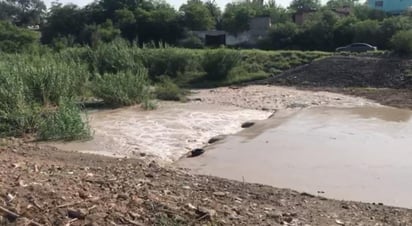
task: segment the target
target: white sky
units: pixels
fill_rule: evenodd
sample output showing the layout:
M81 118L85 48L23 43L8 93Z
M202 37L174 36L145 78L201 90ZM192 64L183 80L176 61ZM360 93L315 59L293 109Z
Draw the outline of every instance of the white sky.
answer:
M58 2L65 3L73 3L77 5L82 6L86 5L91 2L93 2L93 0L58 0ZM165 1L169 3L172 5L177 9L184 3L188 1L186 0L167 0ZM222 10L223 10L226 4L230 2L234 2L231 0L216 0L216 2ZM285 7L288 6L291 1L292 0L276 0L277 4L281 5ZM55 1L53 0L44 0L47 6L50 6L51 2Z

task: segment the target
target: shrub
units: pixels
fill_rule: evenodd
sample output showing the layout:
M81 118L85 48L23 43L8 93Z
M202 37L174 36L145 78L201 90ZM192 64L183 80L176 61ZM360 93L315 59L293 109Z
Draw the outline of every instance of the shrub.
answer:
M174 78L178 77L179 75L183 75L189 72L194 71L200 70L200 66L199 62L200 56L196 51L188 50L189 49L170 48L166 48L150 49L143 49L142 52L141 58L144 65L148 70L150 78L156 80L160 77L165 75Z
M93 94L97 97L103 99L104 102L110 105L117 106L126 106L135 104L146 103L148 99L150 99L149 81L147 75L147 69L140 69L135 73L131 71L119 72L115 74L110 74L98 75L94 81L92 87Z
M126 40L117 39L110 43L102 44L97 47L98 48L90 52L91 56L92 72L101 74L108 73L116 73L122 71L129 71L136 72L141 68L142 64L136 57L137 53L136 52L140 51L137 47L130 45Z
M185 97L186 92L183 90L177 85L168 77L163 77L160 82L156 85L156 97L159 99L163 100L182 101L186 98Z
M59 103L59 107L55 109L47 110L43 113L43 119L40 121L37 135L40 140L71 140L82 139L90 137L91 133L87 123L82 119L81 114L81 110L77 107L75 103L69 100L64 99Z
M202 64L203 68L206 73L206 79L211 80L224 80L228 76L230 71L239 64L241 60L241 56L239 51L234 50L218 49L220 50L208 50L205 54L203 58Z
M407 30L409 31L401 31L396 33L391 39L391 43L395 52L401 55L412 55L412 30Z

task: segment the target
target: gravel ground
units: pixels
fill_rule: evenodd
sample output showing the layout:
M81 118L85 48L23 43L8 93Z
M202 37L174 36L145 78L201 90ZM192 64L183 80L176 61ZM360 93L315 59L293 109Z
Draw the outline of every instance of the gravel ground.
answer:
M21 140L2 140L0 150L0 225L151 225L412 225L412 210L388 207L382 205L330 200L320 197L288 190L255 184L251 184L204 176L194 176L184 171L160 166L154 163L147 163L134 159L118 159L94 155L60 151L51 148L39 147L33 143L26 143Z

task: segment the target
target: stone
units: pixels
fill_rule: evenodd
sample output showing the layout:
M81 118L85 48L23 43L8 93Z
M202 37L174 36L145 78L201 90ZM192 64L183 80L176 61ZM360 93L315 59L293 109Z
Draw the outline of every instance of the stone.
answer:
M250 128L251 127L256 123L252 122L246 122L242 124L241 127L244 128Z
M87 215L88 214L86 210L82 209L68 209L67 214L69 218L76 219L74 218L81 219L85 219L85 218Z
M226 193L224 192L214 192L213 194L214 196L218 196L221 197L226 196Z
M206 151L203 149L197 148L199 149L195 149L191 151L191 156L189 157L196 157L201 155Z
M199 217L206 219L210 219L209 220L213 219L214 216L216 216L216 211L212 209L210 209L203 207L198 207L197 211L195 212L197 213Z
M340 225L344 225L346 224L342 221L337 219L335 220L336 224Z
M215 143L226 138L226 136L224 135L220 135L213 137L210 139L209 139L208 143L210 144Z

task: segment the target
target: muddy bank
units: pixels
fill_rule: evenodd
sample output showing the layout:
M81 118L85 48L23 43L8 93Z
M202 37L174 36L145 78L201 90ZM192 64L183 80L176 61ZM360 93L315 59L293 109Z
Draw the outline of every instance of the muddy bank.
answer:
M193 176L183 171L161 167L134 159L117 159L78 153L60 151L14 141L13 144L3 144L0 148L0 218L0 225L30 225L30 221L34 221L41 225L100 225L219 225L317 225L321 226L340 225L412 225L412 210L353 202L335 201L300 193L286 189L279 189L267 186L232 181L206 176ZM20 217L13 216L10 212L18 214Z
M235 135L230 136L223 141L208 147L203 155L194 159L183 159L177 164L182 167L190 168L196 173L216 176L243 181L266 184L278 187L285 187L313 194L320 193L325 196L331 198L369 202L383 203L389 205L412 208L412 200L409 194L412 188L412 184L406 178L411 178L412 140L408 134L412 133L411 111L384 107L357 107L347 108L325 107L317 107L289 112L279 112L273 117Z

